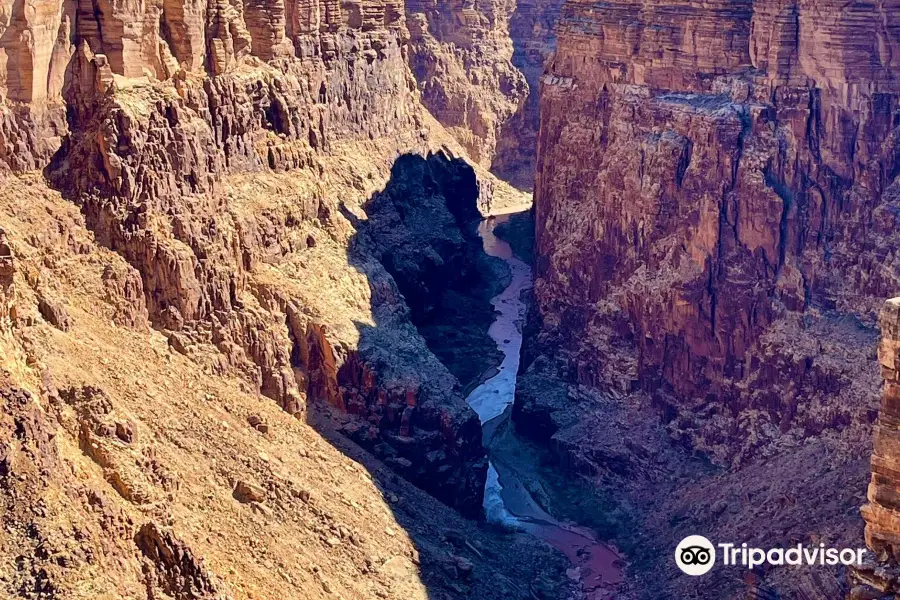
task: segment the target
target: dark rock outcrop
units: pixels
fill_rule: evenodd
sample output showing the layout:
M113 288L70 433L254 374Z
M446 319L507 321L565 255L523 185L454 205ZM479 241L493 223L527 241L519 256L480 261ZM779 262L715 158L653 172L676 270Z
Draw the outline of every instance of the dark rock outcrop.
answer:
M480 251L480 241L475 232L475 226L481 217L477 207L479 188L475 173L464 161L437 154L424 158L414 155L401 156L392 166L392 176L384 191L371 199L365 207L369 218L360 228L360 244L380 261L396 282L411 310L413 323L420 324L433 317L436 309L434 304L449 288L462 285L471 278L476 256Z
M480 424L475 414L467 408L458 382L430 352L416 356L414 346L399 348L388 339L394 329L409 329L410 340L415 335L409 322L421 328L439 317L442 299L450 291L477 280L476 263L481 249L474 228L480 217L477 207L479 191L475 173L465 162L439 153L424 158L414 155L401 156L394 164L388 185L364 206L369 219L356 223L359 232L351 250L363 270L368 268L364 256L374 256L396 284L410 311L398 311L395 302L384 302L379 289L373 289L374 327L360 325L359 354L351 357L335 372L345 411L358 417L342 427L345 432L423 488L441 498L454 493L464 514L478 516L487 464L480 442ZM414 372L431 374L427 380L411 381L402 371L415 363ZM399 382L388 389L378 388L378 379ZM401 362L396 359L398 349L407 357Z
M195 556L189 547L172 533L151 522L143 525L135 535L134 541L140 551L146 559L145 566L146 583L149 597L154 597L154 592L164 594L177 600L226 600L228 595L220 592L214 576L204 566L201 559Z

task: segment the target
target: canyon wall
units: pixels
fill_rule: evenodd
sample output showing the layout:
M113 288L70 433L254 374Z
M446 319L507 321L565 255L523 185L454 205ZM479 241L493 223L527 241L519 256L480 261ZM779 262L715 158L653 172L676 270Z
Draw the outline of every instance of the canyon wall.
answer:
M802 438L870 419L868 390L849 363L871 352L866 341L856 344L853 331L870 331L882 298L895 294L900 282L900 261L896 252L900 180L900 2L848 5L840 2L723 0L714 2L616 1L598 8L590 1L570 0L560 16L557 51L543 79L536 184L536 313L541 328L530 354L549 348L568 348L570 380L625 393L640 390L650 394L674 437L724 462L739 462L780 437Z
M862 586L875 589L883 594L900 592L900 568L898 564L898 545L900 541L900 505L897 500L900 487L900 469L897 462L900 457L897 440L898 410L897 402L900 397L900 298L895 298L885 303L880 315L881 339L878 355L884 381L882 400L878 420L875 426L875 440L871 463L872 474L867 496L869 502L861 509L866 525L866 544L875 555L875 559L860 568L854 569L854 579Z
M0 4L0 100L0 168L21 170L39 168L52 156L66 131L65 112L61 97L66 68L73 50L71 39L73 32L74 6L69 2L64 10L63 3L54 1L18 2L8 0Z
M513 45L509 35L509 21L517 5L512 0L491 0L482 4L458 0L409 0L406 4L407 21L410 33L410 67L419 83L424 105L466 149L471 158L485 167L491 166L501 128L524 101L528 91L524 77L512 64Z
M532 190L534 185L537 139L540 122L540 81L546 63L556 48L556 23L563 5L564 0L519 0L510 19L509 27L514 49L511 63L523 73L528 86L528 95L517 111L505 123L501 129L492 166L493 173L523 190Z
M460 2L456 0L414 0L406 3L407 19L411 35L410 66L419 84L424 105L466 149L471 158L520 190L533 190L537 136L540 119L539 100L540 80L546 62L555 49L555 26L564 0L519 0L514 2L498 0L482 3Z
M372 252L350 256L355 220L366 218L364 204L389 180L391 163L404 152L423 153L444 146L458 147L421 105L416 82L407 65L410 51L404 4L397 2L206 2L182 4L130 2L101 5L46 0L12 4L2 40L5 56L2 161L13 172L43 167L52 185L79 208L98 243L123 257L134 270L122 284L140 307L122 314L123 324L149 324L166 334L172 347L210 370L240 378L298 418L305 416L308 399L363 416L369 441L377 441L394 469L468 515L480 514L485 465L477 418L465 404L455 380L429 351L411 323L409 309L393 278ZM379 331L378 344L363 343L367 327ZM398 355L387 369L382 354Z

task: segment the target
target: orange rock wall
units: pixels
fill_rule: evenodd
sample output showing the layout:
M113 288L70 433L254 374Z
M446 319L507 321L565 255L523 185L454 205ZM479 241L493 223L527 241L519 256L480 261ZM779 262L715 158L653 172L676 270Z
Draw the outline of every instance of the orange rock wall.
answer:
M896 298L885 303L881 313L880 323L882 334L878 355L884 381L883 397L878 422L875 428L875 444L872 459L872 478L868 492L869 503L862 510L866 523L866 543L876 553L886 552L890 556L897 556L895 548L900 544L900 508L897 491L900 487L898 459L900 459L897 430L900 423L900 411L897 404L900 399L900 299Z
M449 137L424 110L408 62L410 50L404 3L392 1L272 0L170 2L29 0L3 4L0 34L0 162L5 172L42 169L53 186L79 207L97 242L122 256L133 269L129 293L141 300L142 318L123 320L164 330L173 348L223 375L236 376L292 414L304 416L308 399L367 416L373 444L389 435L402 473L447 503L473 515L480 513L485 466L476 416L465 404L455 380L429 351L408 320L408 308L390 276L372 256L349 257L355 231L346 215L361 208L400 153L425 153ZM360 351L360 327L378 311L392 311L392 321L380 323L383 347ZM371 354L399 352L395 345L419 362L398 360L393 372L373 374ZM308 295L308 268L333 288ZM416 407L405 410L409 393ZM356 385L365 372L367 385Z
M895 298L884 303L880 318L882 337L878 353L884 384L882 400L878 420L875 426L874 447L871 462L872 475L867 494L868 502L861 511L866 524L865 533L866 543L877 559L853 571L854 578L862 585L875 588L882 592L900 592L900 573L897 568L900 544L900 502L897 497L900 486L900 439L897 434L900 423L900 340L900 298ZM881 569L874 566L881 563Z

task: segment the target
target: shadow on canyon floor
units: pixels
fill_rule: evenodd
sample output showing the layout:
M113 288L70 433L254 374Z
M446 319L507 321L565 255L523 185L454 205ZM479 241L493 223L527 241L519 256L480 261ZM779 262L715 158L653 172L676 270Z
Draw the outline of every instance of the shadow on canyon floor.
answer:
M327 358L333 365L337 394L316 393L317 382L311 382L310 423L339 450L366 467L419 552L417 574L432 599L564 598L567 583L564 558L526 534L502 530L484 522L481 501L487 464L481 442L481 428L477 416L466 406L465 393L502 357L487 332L495 314L489 300L506 286L510 277L503 262L485 255L477 233L479 188L474 172L465 162L439 153L426 157L405 154L396 160L389 183L365 204L365 218L344 207L342 213L357 229L348 254L349 263L370 281L372 323L355 322L359 335L358 349L345 356ZM327 347L320 350L327 354L336 351Z

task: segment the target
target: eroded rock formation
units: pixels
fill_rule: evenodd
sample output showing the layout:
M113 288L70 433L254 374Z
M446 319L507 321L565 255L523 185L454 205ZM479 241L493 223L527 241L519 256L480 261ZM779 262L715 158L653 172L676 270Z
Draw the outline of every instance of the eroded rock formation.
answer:
M220 593L214 577L209 574L200 561L193 554L191 548L168 531L163 530L153 523L146 523L140 528L135 536L135 544L146 559L145 571L147 578L148 595L164 594L179 600L193 600L198 599L225 600L227 595Z
M480 218L478 207L479 186L474 170L464 161L439 153L426 156L403 155L394 162L388 184L382 192L375 194L365 206L367 220L354 222L358 233L351 245L350 261L366 269L367 257L374 257L396 284L406 303L402 304L373 288L373 325L358 324L360 338L357 350L332 372L345 411L354 417L341 425L342 431L440 499L467 493L470 499L457 505L467 516L479 516L481 509L471 503L482 495L479 487L486 474L487 464L479 440L481 423L466 405L458 382L433 354L413 344L400 345L391 340L402 330L410 341L418 339L415 328L433 320L446 293L472 280L480 247L474 228ZM412 376L417 373L428 373L428 378ZM393 382L388 388L382 382Z
M0 4L0 168L21 170L38 168L44 165L58 146L66 130L65 114L61 98L66 68L72 52L73 10L63 10L63 2L41 0L28 2L8 0Z
M875 427L874 448L871 461L872 478L868 488L868 502L861 511L866 524L865 536L866 544L875 555L874 559L853 572L854 577L863 589L874 589L883 594L900 593L900 566L898 549L900 542L900 505L897 501L897 492L900 487L900 468L897 463L900 456L897 438L899 412L897 402L900 397L900 298L895 298L885 303L880 316L880 324L882 335L878 356L884 382L883 395L877 423Z
M540 81L546 63L556 48L556 23L565 0L518 0L509 24L510 33L514 46L512 63L524 76L528 85L528 95L515 114L505 122L500 132L492 169L500 177L521 189L532 190L534 183L537 140L540 123Z
M482 4L461 0L407 0L406 5L407 21L411 37L409 63L421 89L423 103L467 150L471 157L486 167L490 166L494 157L501 128L525 100L529 90L523 74L511 63L513 44L509 34L510 19L517 5L507 0L491 0Z
M900 3L846 5L840 2L694 2L616 1L598 10L592 2L573 0L564 5L558 33L558 50L543 80L536 200L538 318L543 322L539 345L571 348L572 380L626 393L638 388L653 395L674 436L725 461L739 461L782 435L805 436L867 418L854 408L871 404L842 362L843 340L826 334L836 319L858 319L862 327L871 326L882 298L896 292L900 277L896 248L900 186Z

